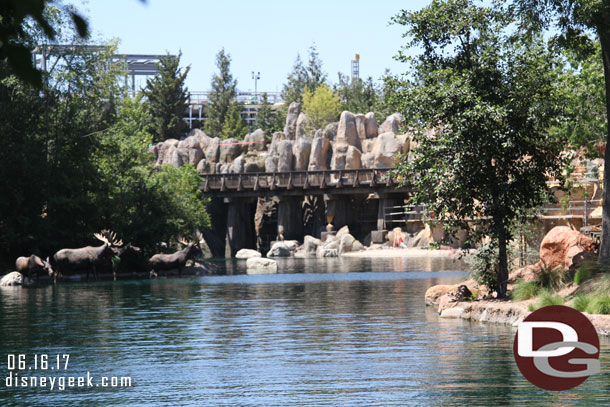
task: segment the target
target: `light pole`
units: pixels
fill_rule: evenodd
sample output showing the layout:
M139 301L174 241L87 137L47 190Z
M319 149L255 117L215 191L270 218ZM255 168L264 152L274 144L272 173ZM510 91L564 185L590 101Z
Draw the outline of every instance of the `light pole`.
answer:
M257 82L260 78L260 72L256 72L252 71L252 79L253 79L255 83L255 87L254 96L255 102L257 102Z

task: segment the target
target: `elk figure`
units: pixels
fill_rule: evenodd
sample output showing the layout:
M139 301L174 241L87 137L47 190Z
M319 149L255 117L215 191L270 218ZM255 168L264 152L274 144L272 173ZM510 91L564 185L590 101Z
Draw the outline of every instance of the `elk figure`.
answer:
M31 281L32 273L34 273L38 282L39 274L40 272L44 272L48 273L49 277L52 277L54 274L53 268L49 262L49 256L45 261L36 255L32 255L28 257L21 257L17 258L15 265L16 265L16 269L24 278L28 277Z
M138 263L141 264L143 263L142 249L140 247L134 246L130 243L128 243L121 247L113 247L114 258L118 258L119 262L112 260L112 267L113 277L116 282L116 280L118 270L131 267L135 267Z
M152 268L150 274L151 279L158 276L158 272L177 268L180 274L188 259L202 252L200 245L203 241L201 234L197 232L198 241L191 242L187 242L183 240L178 241L187 247L174 253L170 254L155 254L148 260Z
M87 281L89 278L89 273L92 268L95 277L97 280L97 273L96 266L105 260L111 259L114 255L113 246L122 246L122 241L116 239L116 234L103 229L102 233L95 233L94 237L103 242L103 245L96 247L90 246L74 249L63 249L54 254L53 258L55 267L54 278L54 283L58 275L63 275L64 272L69 271L87 269Z

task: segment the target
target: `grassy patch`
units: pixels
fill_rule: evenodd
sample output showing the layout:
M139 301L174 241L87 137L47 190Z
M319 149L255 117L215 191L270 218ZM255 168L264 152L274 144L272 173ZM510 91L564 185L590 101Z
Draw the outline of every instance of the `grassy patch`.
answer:
M596 294L591 297L586 311L591 314L610 314L610 295L606 294Z
M581 312L586 312L588 307L589 307L591 301L591 297L587 296L588 295L578 294L574 299L572 303L572 307L577 310Z
M552 269L548 268L550 267L543 266L540 271L536 274L535 281L540 287L554 291L560 289L564 284L568 282L568 274L563 268L559 267Z
M575 274L573 279L575 284L579 285L595 276L595 275L604 271L602 267L599 263L592 261L586 261L578 267Z
M526 300L530 298L534 297L539 293L542 288L538 283L534 281L528 282L521 280L517 282L517 283L513 289L512 294L512 299L515 301L519 301Z
M530 311L534 311L540 308L553 305L564 305L565 301L562 297L556 294L552 294L551 292L545 290L541 294L537 303L533 303L528 306Z

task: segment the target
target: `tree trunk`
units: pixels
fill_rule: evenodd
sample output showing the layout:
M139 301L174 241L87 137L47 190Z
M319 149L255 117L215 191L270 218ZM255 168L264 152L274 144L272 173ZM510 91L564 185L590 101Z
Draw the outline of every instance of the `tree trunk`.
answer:
M497 226L498 242L499 253L498 262L498 279L497 298L505 298L507 290L508 272L507 243L507 235L505 226L503 221L500 219L495 221Z
M610 132L606 139L604 170L602 212L602 233L599 254L599 261L605 263L610 262L610 172ZM608 126L608 130L610 130L610 33L602 33L600 29L599 35L602 51L605 78L606 98L606 103Z

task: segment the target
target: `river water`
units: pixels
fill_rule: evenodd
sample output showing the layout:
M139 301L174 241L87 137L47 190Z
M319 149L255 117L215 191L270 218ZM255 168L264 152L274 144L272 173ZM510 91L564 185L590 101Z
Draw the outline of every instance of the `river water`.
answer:
M4 287L0 292L0 406L373 406L610 405L610 341L602 338L602 372L572 391L556 393L539 390L528 383L519 373L512 356L513 327L439 319L433 308L424 306L423 296L427 288L436 284L461 282L465 274L463 264L448 259L428 258L424 259L368 259L288 260L281 262L279 275L244 275L243 263L219 263L218 273L228 275L111 282L69 283L25 289ZM50 376L56 380L54 389L42 388L7 387L9 358L26 353L24 371L12 371L21 377ZM57 389L61 376L85 376L89 372L94 387ZM131 377L131 387L101 387L101 377ZM48 355L47 371L41 368L40 355ZM66 369L64 354L70 354ZM55 359L60 355L59 370ZM35 366L34 354L40 358Z

